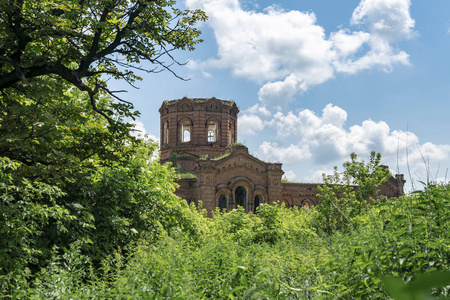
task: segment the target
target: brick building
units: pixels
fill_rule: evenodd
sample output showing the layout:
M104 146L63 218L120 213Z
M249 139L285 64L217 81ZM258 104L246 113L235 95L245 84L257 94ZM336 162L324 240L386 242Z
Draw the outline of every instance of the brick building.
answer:
M278 200L284 202L287 207L296 206L309 206L318 204L317 191L318 184L310 183L286 183L281 180L284 173L281 163L267 163L249 154L247 147L235 144L237 137L237 117L239 110L234 101L227 101L214 98L185 98L177 100L164 101L160 109L161 164L170 161L175 163L185 172L193 175L177 180L179 187L176 193L181 197L189 202L201 200L209 215L217 207L229 210L241 205L248 211L253 211L262 203L272 203ZM403 194L404 179L402 174L397 174L381 187L380 194L390 197L397 197Z

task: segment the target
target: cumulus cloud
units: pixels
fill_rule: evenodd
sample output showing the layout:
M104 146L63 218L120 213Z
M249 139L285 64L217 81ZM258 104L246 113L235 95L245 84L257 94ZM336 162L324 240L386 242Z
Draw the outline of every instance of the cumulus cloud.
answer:
M354 73L367 69L378 67L389 72L395 64L409 64L409 54L392 46L398 41L413 36L414 21L410 15L409 8L411 4L409 0L362 0L353 12L351 19L352 26L356 26L360 30L341 29L326 36L324 28L318 24L318 20L314 12L286 11L273 5L260 12L245 10L238 0L186 0L188 8L203 8L209 17L208 25L213 28L218 48L217 58L192 63L190 67L203 70L214 68L229 68L237 76L241 76L262 84L259 94L259 100L270 108L283 108L293 101L295 95L303 92L334 77L338 73Z
M129 122L134 125L134 129L131 131L131 135L142 139L147 138L157 142L159 142L159 138L158 138L155 136L147 133L147 130L146 130L144 125L143 122L142 122L138 120L134 120L134 121Z
M310 138L317 134L321 134L318 130L324 127L328 127L330 132L333 128L340 129L345 122L348 114L342 109L329 103L323 110L323 116L321 117L317 116L313 111L306 109L300 111L297 115L290 111L286 114L281 112L277 112L269 123L271 127L276 129L278 135L282 137L292 136L302 136L306 138Z
M410 37L413 33L412 29L416 22L410 17L409 8L411 4L410 0L362 0L353 13L351 20L352 24L368 24L370 32L384 40L389 41Z
M294 171L290 170L286 171L285 172L283 178L285 178L289 181L293 182L297 181L297 177Z
M274 107L280 110L285 107L294 100L294 96L301 87L302 84L296 78L295 74L292 74L286 77L284 81L270 82L261 87L258 93L259 99L262 103L266 104L270 107ZM307 89L304 86L303 89Z
M300 161L311 157L311 153L310 153L308 145L298 146L292 144L286 148L283 147L276 143L265 142L259 146L259 150L267 160L272 161L280 161L287 164L291 163L295 163Z
M295 114L291 112L285 113L279 112L274 115L272 120L268 122L269 127L273 128L278 136L284 140L297 140L296 144L283 145L265 142L259 147L262 157L268 159L276 159L284 163L291 163L312 158L316 163L324 164L346 158L353 152L367 157L373 151L382 153L385 163L393 166L397 165L404 166L410 165L418 168L425 163L433 163L450 159L450 145L437 145L430 143L420 144L418 137L414 133L397 130L391 130L388 124L383 121L364 120L360 125L354 125L348 128L344 127L347 117L347 112L340 107L329 104L322 111L322 115L317 115L309 109L305 109Z
M315 24L317 19L313 13L304 13L297 11L286 12L276 7L269 7L262 13L243 10L238 0L187 0L187 6L191 8L199 7L205 10L209 18L209 25L213 28L218 46L218 53L219 59L213 59L203 62L197 62L197 67L230 67L235 75L246 77L258 82L288 77L296 69L302 73L312 72L316 69L322 72L327 66L328 57L327 43L323 28ZM304 80L313 80L313 75ZM323 75L315 74L322 77Z
M302 179L302 181L307 182L313 182L317 183L319 182L323 182L323 175L330 175L334 173L334 169L321 169L317 170L310 170L310 174Z
M348 57L353 55L359 51L364 44L370 40L370 34L365 32L349 32L349 30L344 30L342 29L337 32L331 33L330 38L330 42L331 40L333 46L333 50L335 51L337 56L344 59L348 59Z
M249 114L245 114L247 115L243 115L238 118L238 124L239 132L240 134L249 135L253 135L260 131L264 128L264 124L262 120L257 115Z
M266 107L265 105L255 104L255 105L251 107L244 111L244 113L256 115L267 117L270 117L272 114Z

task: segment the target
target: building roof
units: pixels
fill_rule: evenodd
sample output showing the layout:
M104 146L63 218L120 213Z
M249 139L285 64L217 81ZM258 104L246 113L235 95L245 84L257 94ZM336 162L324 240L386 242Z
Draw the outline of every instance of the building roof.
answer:
M229 100L221 100L214 97L210 98L191 98L185 97L181 99L170 100L166 100L162 103L169 107L172 106L176 105L179 101L184 100L188 100L196 104L203 104L207 102L212 100L216 100L220 102L222 104L229 107L233 106L234 103L235 105L235 101Z

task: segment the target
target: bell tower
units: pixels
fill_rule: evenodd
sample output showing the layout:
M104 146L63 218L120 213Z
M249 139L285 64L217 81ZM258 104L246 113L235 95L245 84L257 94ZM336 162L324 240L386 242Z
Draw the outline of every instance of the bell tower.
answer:
M239 111L234 101L221 100L214 98L189 98L185 97L177 100L164 101L159 110L160 114L160 137L161 163L169 161L172 155L176 155L178 163L190 173L196 165L197 159L205 155L209 157L216 157L224 154L237 139L237 115Z

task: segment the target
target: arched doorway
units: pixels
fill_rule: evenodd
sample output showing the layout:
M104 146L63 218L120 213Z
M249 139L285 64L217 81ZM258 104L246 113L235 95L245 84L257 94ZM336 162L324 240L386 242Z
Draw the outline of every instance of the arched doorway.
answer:
M264 199L262 195L258 194L259 195L255 195L254 202L254 213L258 212L257 211L258 206L264 203Z
M244 187L240 186L238 187L237 187L235 191L235 195L236 207L240 206L244 207L245 211L247 211L247 191Z

